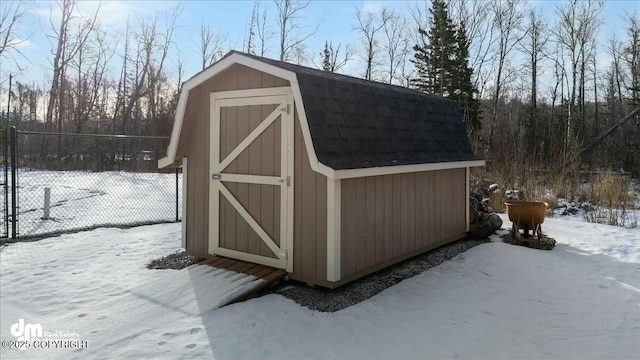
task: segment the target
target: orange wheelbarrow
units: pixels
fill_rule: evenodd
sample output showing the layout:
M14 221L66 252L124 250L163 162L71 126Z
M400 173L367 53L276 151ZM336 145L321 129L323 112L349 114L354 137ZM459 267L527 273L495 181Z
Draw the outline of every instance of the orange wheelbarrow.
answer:
M511 237L519 241L528 242L534 240L542 241L543 237L541 227L541 225L544 221L548 204L545 202L538 202L511 200L505 202L510 222L512 221Z

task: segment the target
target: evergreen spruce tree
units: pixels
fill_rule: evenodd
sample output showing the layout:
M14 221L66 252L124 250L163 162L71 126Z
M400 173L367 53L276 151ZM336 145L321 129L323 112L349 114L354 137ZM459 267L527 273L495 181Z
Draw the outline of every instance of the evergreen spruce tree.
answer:
M472 81L473 69L468 65L469 61L469 50L470 42L467 37L465 23L461 22L456 34L457 45L457 50L453 82L454 96L450 96L451 99L456 99L459 103L467 128L469 134L477 135L481 127L479 112L479 101L477 97L478 92Z
M328 42L325 42L325 45L323 53L323 60L322 67L324 71L332 72L331 61L331 52L329 47Z
M446 98L458 101L469 134L476 135L480 129L480 121L478 113L479 102L476 97L477 91L471 81L473 69L468 66L470 42L467 37L464 22L457 28L447 13L447 3L443 0L432 0L431 17L431 28L427 31L419 29L420 34L427 37L428 43L423 47L414 45L415 56L413 61L417 71L417 78L413 80L413 85L420 90L427 93L438 94Z

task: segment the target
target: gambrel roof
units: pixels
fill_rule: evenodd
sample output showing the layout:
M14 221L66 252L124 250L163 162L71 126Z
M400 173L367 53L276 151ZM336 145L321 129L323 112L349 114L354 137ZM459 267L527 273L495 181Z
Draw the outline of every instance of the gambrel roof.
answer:
M457 103L447 99L398 86L371 81L233 51L218 62L186 82L184 88L188 97L187 91L235 62L288 79L292 83L299 119L309 127L303 129L310 155L312 168L332 178L388 174L399 172L478 166L485 165L473 153ZM179 104L171 142L177 142L175 126L181 126L182 119L178 119L183 111ZM164 166L173 162L170 145L168 158ZM354 170L371 169L356 176ZM215 71L210 70L226 62Z

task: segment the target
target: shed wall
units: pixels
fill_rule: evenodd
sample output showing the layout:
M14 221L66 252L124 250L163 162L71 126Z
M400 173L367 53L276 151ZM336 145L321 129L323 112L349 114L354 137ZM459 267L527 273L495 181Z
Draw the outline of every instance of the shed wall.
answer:
M323 285L326 280L327 267L327 178L311 169L307 152L302 134L300 122L296 112L294 131L294 244L294 273L290 276L297 280Z
M464 237L466 233L466 176L465 169L444 170L347 179L342 181L341 194L341 283L346 282L447 243Z
M235 64L190 91L184 117L185 121L176 157L187 157L189 162L187 177L188 185L187 200L186 249L189 254L204 257L208 256L209 214L208 206L209 194L209 167L210 141L209 137L210 113L210 92L288 86L288 81L238 64Z

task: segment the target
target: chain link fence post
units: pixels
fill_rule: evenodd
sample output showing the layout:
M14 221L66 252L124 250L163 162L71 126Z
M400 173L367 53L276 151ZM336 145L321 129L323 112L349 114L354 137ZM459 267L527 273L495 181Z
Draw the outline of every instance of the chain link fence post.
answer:
M17 233L17 207L17 166L18 168L17 159L17 134L16 127L12 126L10 129L11 158L11 238L15 240Z
M4 177L3 181L4 189L3 213L4 221L4 232L1 236L4 238L9 236L9 205L8 200L9 194L8 171L8 165L9 163L8 158L9 154L8 152L9 148L8 139L8 130L6 127L3 131L3 172Z
M179 216L179 169L180 168L176 167L175 172L175 221L178 222L180 221Z

